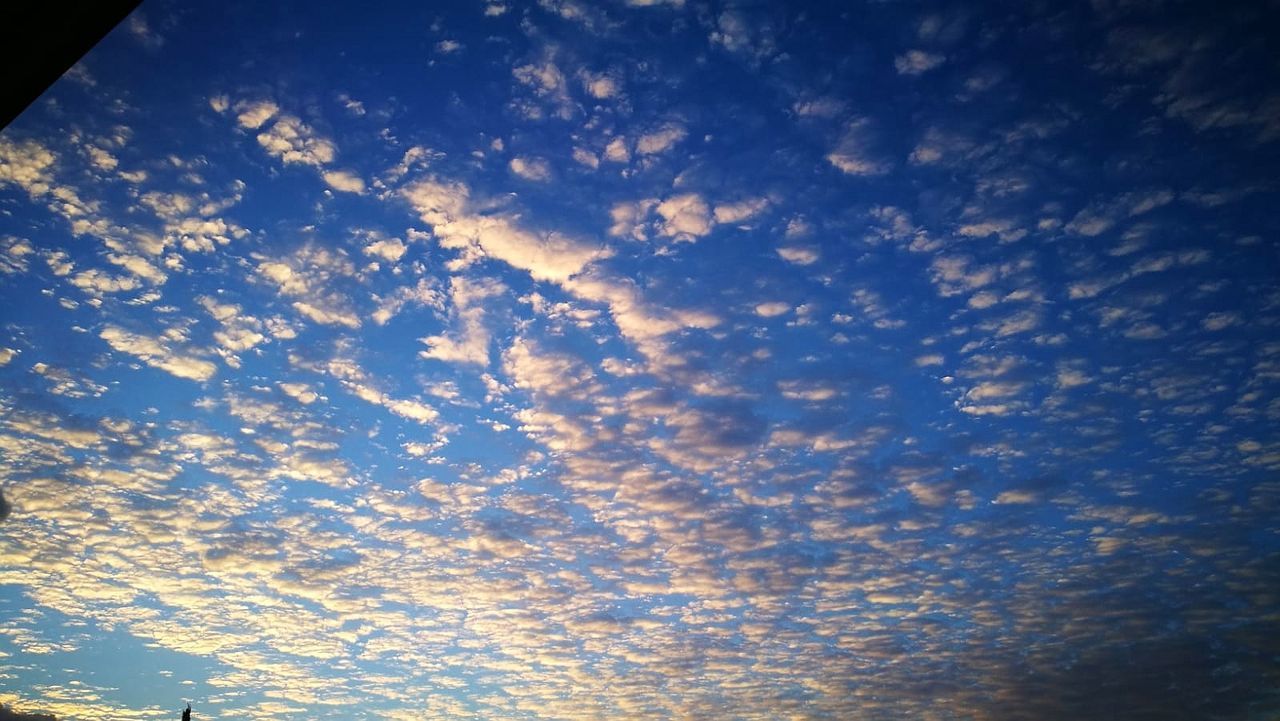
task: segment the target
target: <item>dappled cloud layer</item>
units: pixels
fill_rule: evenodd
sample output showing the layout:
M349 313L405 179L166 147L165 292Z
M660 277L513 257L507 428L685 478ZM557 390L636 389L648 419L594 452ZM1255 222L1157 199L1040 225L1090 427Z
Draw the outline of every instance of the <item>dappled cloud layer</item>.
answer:
M170 718L190 699L203 719L1255 719L1280 710L1280 349L1275 206L1280 97L1264 7L1220 13L1183 3L984 7L722 5L679 0L480 2L414 8L148 2L0 137L0 704L85 720Z

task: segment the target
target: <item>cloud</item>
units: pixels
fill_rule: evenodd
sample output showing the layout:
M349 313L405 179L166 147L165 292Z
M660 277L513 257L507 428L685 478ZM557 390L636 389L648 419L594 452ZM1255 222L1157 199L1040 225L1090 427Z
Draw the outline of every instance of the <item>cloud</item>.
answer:
M548 51L540 61L515 67L512 71L514 79L534 92L535 96L549 103L555 111L556 116L562 119L570 119L577 110L568 90L568 83L564 74L555 61L552 52ZM526 109L525 114L532 117L538 117Z
M751 198L734 203L719 204L715 206L714 216L716 223L726 224L739 223L751 219L766 209L770 205L767 198Z
M599 168L599 157L593 152L585 148L579 147L575 147L572 154L574 160L579 164L592 169Z
M490 336L485 324L485 307L489 299L497 297L506 292L506 287L499 282L483 279L472 280L461 276L454 276L450 282L450 293L453 304L453 312L461 332L455 336L445 335L433 335L419 339L429 347L419 353L420 357L448 362L488 365Z
M355 276L355 267L343 252L306 244L297 250L292 255L278 258L257 257L256 275L277 288L281 295L294 299L291 305L297 312L315 322L326 325L341 325L351 328L359 328L360 322L348 299L335 287L341 280Z
M1038 502L1039 498L1037 493L1025 491L1011 490L1001 492L993 503L1000 505L1014 505L1029 504Z
M125 26L131 36L145 47L154 51L164 45L165 39L151 28L145 16L140 12L135 10L129 16Z
M774 317L785 314L791 311L792 307L789 303L778 301L768 302L760 303L755 306L755 312L759 315L767 318Z
M1243 323L1240 315L1234 312L1217 312L1208 314L1201 322L1201 327L1209 331L1219 331Z
M426 306L443 310L444 302L434 278L421 278L415 284L399 286L386 296L374 296L379 305L371 316L377 325L383 325L388 322L406 306Z
M513 174L526 180L538 182L544 182L551 179L551 170L550 165L545 159L533 157L515 157L509 163L509 168Z
M616 203L610 210L610 216L612 223L609 229L609 234L618 237L628 237L635 240L646 240L648 236L645 224L648 215L657 204L657 199L645 199L637 201Z
M660 227L660 231L663 235L674 238L692 240L710 233L713 226L710 207L702 197L695 193L686 193L667 198L656 206L656 211L664 220Z
M816 248L808 246L785 246L776 249L777 254L787 262L797 265L805 266L814 264L821 259L821 252Z
M89 269L77 273L70 278L70 283L90 295L101 295L107 293L127 292L138 289L140 285L136 277L128 276L113 276L97 269Z
M234 110L238 113L236 120L242 128L251 129L257 129L279 113L280 109L274 102L267 100L260 100L256 101L243 101L236 103ZM226 109L226 97L217 97L210 101L215 110Z
M825 156L828 162L845 174L860 176L874 176L886 174L891 170L891 164L879 155L875 147L875 138L872 129L872 121L867 118L859 118L847 122L841 137L835 148Z
M361 252L367 255L385 260L389 262L397 262L407 251L407 246L399 238L371 238L369 243L362 248Z
M630 153L626 139L622 135L611 139L606 146L604 155L605 159L611 162L622 163L630 162Z
M622 84L620 79L611 73L593 73L584 69L579 76L584 89L591 97L602 100L617 98L622 95Z
M213 363L175 351L162 339L130 332L116 326L108 325L100 332L99 337L106 341L114 350L137 357L148 365L165 371L177 377L201 382L209 380L216 372L216 367Z
M59 716L108 719L159 716L84 671L83 629L111 628L124 656L197 654L213 672L189 676L211 715L235 718L309 717L375 697L386 718L849 718L1000 717L995 698L1040 719L1244 716L1267 705L1240 689L1275 688L1264 672L1275 576L1249 542L1276 517L1280 449L1272 436L1275 300L1262 265L1266 234L1162 186L1122 187L1142 153L1115 167L1097 199L1079 157L1099 119L1089 103L1130 102L1165 76L1134 75L1081 102L1070 83L1028 109L995 92L996 122L934 132L907 79L882 64L828 62L817 75L795 43L793 15L768 5L673 9L546 0L493 20L444 17L419 46L441 66L475 61L480 54L432 55L437 40L534 53L529 85L508 74L495 122L465 138L443 138L382 99L352 117L339 89L312 99L388 157L353 198L265 156L243 168L239 148L156 139L143 122L127 144L114 126L141 119L120 101L84 115L65 103L34 109L60 122L31 148L7 151L0 190L13 237L0 237L0 277L12 317L0 332L0 488L13 505L0 560L26 609L5 620L3 661L60 660L37 700ZM697 77L768 63L768 108L728 86L701 86L559 41L585 19L605 42L673 23L717 35ZM268 134L288 114L219 96L212 105L235 137ZM868 69L900 84L861 134L849 93ZM774 142L789 105L797 128L767 160L702 152L701 138L757 150ZM953 15L920 18L920 48L960 53ZM541 187L522 182L508 161L541 154L555 171ZM1064 226L1083 208L1113 224L1100 245ZM842 160L855 175L877 165L902 176L848 178L819 158L853 135ZM688 114L687 138L647 155L670 113ZM92 146L149 172L133 186L107 173ZM1147 10L1112 0L1082 11L1142 23ZM1172 467L1188 493L1185 504L1149 481ZM949 102L981 68L957 69L938 92ZM1159 150L1159 122L1142 113L1142 152ZM223 76L221 87L259 88L248 66ZM695 107L722 100L746 109L718 119ZM111 61L99 63L97 90L113 86ZM1203 177L1201 191L1253 179ZM572 120L528 125L530 109ZM178 96L162 117L200 109ZM886 118L908 118L923 134L887 127ZM1002 27L968 7L973 28ZM404 678L427 690L405 702ZM315 159L317 180L340 166ZM1222 582L1188 584L1199 569ZM431 81L445 91L457 67ZM102 177L78 190L60 181Z
M686 328L712 329L721 322L715 314L701 311L667 310L646 302L632 279L614 277L601 273L588 271L567 281L563 286L575 296L586 301L605 304L621 335L633 343L651 364L651 371L678 366L684 361L672 352L668 344L663 341L663 337Z
M917 49L912 49L901 55L896 56L894 62L895 68L899 74L908 75L920 75L942 65L947 60L944 55Z
M431 405L413 398L398 398L382 390L376 380L349 355L351 348L350 342L345 341L338 344L338 354L323 363L308 364L314 370L327 373L338 380L345 389L355 397L370 404L382 406L395 415L423 424L431 423L439 419L439 412Z
M432 225L442 247L469 253L479 252L525 271L537 280L563 281L580 272L589 264L612 254L608 249L555 232L535 233L520 228L511 220L498 215L482 215L471 212L470 190L465 185L424 178L401 192L424 221Z
M19 186L33 198L50 191L53 184L52 169L57 157L46 147L36 141L28 140L15 142L6 137L0 137L0 184L13 184Z
M683 125L678 123L667 123L657 129L642 135L637 139L635 147L638 154L643 155L652 155L665 152L686 138L688 132Z
M1003 243L1015 242L1027 236L1028 231L1019 227L1015 220L1003 218L989 218L983 220L966 223L959 226L956 231L960 236L981 238L996 234Z
M342 192L355 193L360 193L364 191L365 187L364 181L357 175L351 171L341 170L334 170L330 171L323 171L322 176L323 180L331 187Z
M278 158L286 164L298 164L320 167L333 161L337 153L336 146L329 140L315 133L313 129L293 115L280 115L270 128L257 136L258 143L271 155Z
M314 402L319 398L318 394L313 391L308 384L302 383L286 383L282 382L277 385L285 394L303 404L308 405Z
M758 65L773 55L777 48L776 32L771 23L761 13L753 13L743 10L731 9L723 12L716 17L709 38L712 43L720 46L730 52L744 57L751 65Z
M801 117L812 117L829 119L837 117L844 113L847 104L842 100L831 97L818 97L812 99L797 101L793 104L792 109L795 114Z

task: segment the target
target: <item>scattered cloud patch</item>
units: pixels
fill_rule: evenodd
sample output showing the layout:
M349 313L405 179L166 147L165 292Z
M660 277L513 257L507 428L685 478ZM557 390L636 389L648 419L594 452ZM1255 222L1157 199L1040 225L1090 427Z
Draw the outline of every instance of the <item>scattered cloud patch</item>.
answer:
M918 49L912 49L901 55L895 56L894 65L898 73L904 75L921 75L942 65L946 60L946 56L938 53L934 53Z

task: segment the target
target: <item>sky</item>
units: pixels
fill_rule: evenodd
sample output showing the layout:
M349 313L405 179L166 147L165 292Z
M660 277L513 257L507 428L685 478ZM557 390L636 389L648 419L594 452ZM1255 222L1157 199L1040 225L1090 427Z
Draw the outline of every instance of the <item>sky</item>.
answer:
M1064 720L1272 719L1280 710L1280 199L1280 69L1267 37L1276 2L743 3L694 0L482 0L432 3L146 2L0 135L0 704L85 721L172 719L190 701L196 719Z

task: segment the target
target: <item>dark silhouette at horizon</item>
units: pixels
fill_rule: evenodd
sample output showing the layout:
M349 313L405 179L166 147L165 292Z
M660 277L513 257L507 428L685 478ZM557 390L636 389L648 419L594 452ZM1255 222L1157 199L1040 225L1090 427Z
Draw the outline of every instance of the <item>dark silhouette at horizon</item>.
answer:
M18 712L5 705L0 704L0 721L57 721L57 718L51 714Z

